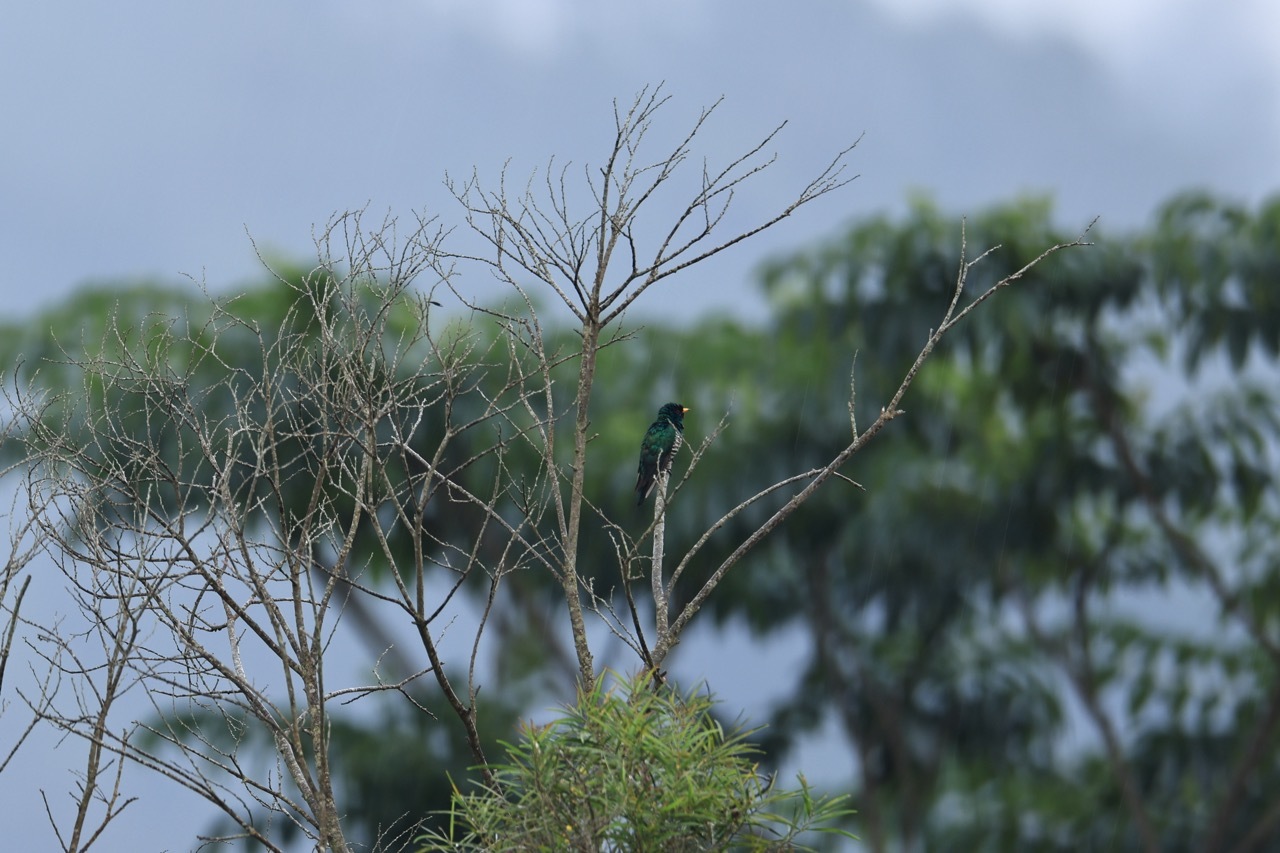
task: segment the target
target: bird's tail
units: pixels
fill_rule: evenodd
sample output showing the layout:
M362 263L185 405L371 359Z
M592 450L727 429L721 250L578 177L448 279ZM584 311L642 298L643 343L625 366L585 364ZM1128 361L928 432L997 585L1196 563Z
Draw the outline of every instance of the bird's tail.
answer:
M637 496L636 506L642 506L653 487L655 480L653 475L643 471L640 471L635 489Z

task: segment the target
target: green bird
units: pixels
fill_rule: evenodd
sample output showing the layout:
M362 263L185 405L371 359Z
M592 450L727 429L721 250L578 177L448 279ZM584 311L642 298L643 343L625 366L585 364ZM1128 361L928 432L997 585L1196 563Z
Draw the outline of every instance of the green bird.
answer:
M647 430L641 444L636 487L637 505L642 505L652 489L659 471L669 471L674 454L680 443L684 426L683 417L689 409L678 403L667 403L660 408L657 418Z

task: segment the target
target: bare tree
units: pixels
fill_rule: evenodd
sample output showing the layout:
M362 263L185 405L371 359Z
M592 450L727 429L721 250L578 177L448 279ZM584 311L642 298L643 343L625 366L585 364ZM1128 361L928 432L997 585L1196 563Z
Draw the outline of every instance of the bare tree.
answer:
M526 280L552 291L580 324L577 391L569 412L574 419L567 496L554 495L564 563L558 576L564 588L582 683L592 684L594 667L583 618L576 567L577 544L585 500L582 489L590 430L589 407L598 351L625 337L615 329L624 312L648 288L780 222L801 207L847 184L843 166L852 146L846 148L772 215L744 230L725 236L717 233L737 191L775 161L765 151L785 126L780 126L753 147L719 168L703 164L700 183L678 205L674 222L649 245L640 238L639 217L690 154L690 145L716 107L705 110L679 145L655 162L643 158L640 151L654 114L666 102L659 90L644 90L626 111L615 109L615 143L599 176L586 169L582 179L593 201L584 217L571 213L569 169L546 169L540 193L532 180L518 196L509 195L505 173L494 191L484 191L478 178L449 186L467 211L468 224L488 242L493 254L481 258L519 297L530 316L534 312ZM666 477L660 477L655 524L637 539L596 509L615 539L624 579L643 577L641 546L646 537L653 536L649 575L655 610L654 641L647 642L632 600L634 633L612 614L609 602L593 596L588 607L609 620L615 630L657 671L691 620L727 572L822 485L900 413L900 403L919 370L945 334L973 310L1056 251L1083 244L1083 239L1047 247L1039 257L964 304L962 298L970 270L998 246L962 260L951 299L898 389L874 423L861 433L852 419L854 386L850 383L851 442L825 466L794 475L745 500L710 527L665 579L663 565L662 521L666 503ZM798 482L804 484L793 497L725 559L678 614L667 613L671 590L712 535L755 501ZM543 376L539 413L547 424L559 420L549 370ZM724 420L693 453L690 471L726 424ZM553 432L539 437L545 460L554 460ZM534 348L542 345L536 319L530 328ZM508 326L522 322L513 316L497 314Z
M393 223L367 234L356 214L339 218L319 239L323 263L300 282L281 282L294 292L279 328L262 329L228 303L213 303L205 318L153 317L141 331L113 322L101 348L73 362L85 383L79 391L54 400L19 396L12 401L27 427L32 508L104 658L95 662L60 632L47 632L48 659L61 675L93 688L77 691L75 707L47 711L47 721L88 741L92 750L85 797L94 792L101 749L154 769L216 804L248 838L275 849L262 820L286 820L322 849L347 850L329 757L329 709L334 700L381 691L399 691L438 665L434 624L460 583L487 558L442 541L433 549L418 511L447 480L439 464L453 439L507 404L497 399L466 424L451 419L433 445L435 458L405 461L432 405L451 406L472 373L485 369L466 334L440 341L431 336L430 301L406 292L436 237L425 223L397 245ZM426 652L420 670L390 682L330 688L324 658L345 604L360 589L367 566L357 561L356 537L385 538L401 526L415 536L416 567L397 565L395 593L376 593L406 610ZM156 715L118 730L106 721L124 679L140 686ZM426 561L438 563L459 578L439 594L425 590ZM266 734L275 755L264 763L243 747L250 728ZM435 675L466 723L472 720L442 669ZM340 239L344 268L340 274L328 253ZM80 849L78 820L67 849ZM501 444L484 452L500 460Z
M465 210L468 225L490 248L484 256L443 256L442 261L471 260L483 262L519 297L520 315L485 309L454 288L455 294L473 308L490 312L508 329L520 329L541 361L550 366L530 287L549 289L568 310L579 326L576 392L569 408L572 445L565 494L557 481L551 498L562 559L555 572L564 592L581 684L590 692L596 676L583 610L578 567L579 536L587 500L583 490L590 433L590 405L599 351L626 338L619 323L626 310L654 285L692 267L781 222L803 206L846 185L845 159L854 146L845 147L812 179L768 216L743 230L720 233L737 192L776 161L768 150L785 126L781 124L754 145L720 165L703 162L699 177L688 191L671 187L676 202L663 197L672 179L691 156L693 142L719 104L703 110L685 136L671 150L651 161L644 146L654 115L669 100L658 88L643 90L625 110L615 103L613 144L599 172L584 168L580 185L566 166L558 171L549 163L537 192L533 179L517 194L509 194L505 172L494 189L486 190L478 177L447 184ZM541 373L541 385L527 400L528 415L543 426L534 439L550 469L556 460L555 431L549 427L560 420L550 368ZM661 630L655 654L649 654L638 621L633 635L612 618L614 629L656 669L672 644L673 634ZM624 578L632 578L636 543L606 517L603 521L619 536ZM644 216L660 197L676 212L668 225L646 230ZM586 608L605 617L610 604L592 594ZM574 202L581 194L590 200L581 214ZM665 602L659 602L659 626L665 623ZM440 268L441 277L451 282L452 267ZM656 579L652 590L662 599L662 584ZM652 568L657 578L662 570L659 559ZM675 626L675 636L689 618Z
M19 491L12 495L11 510L0 517L9 521L7 557L0 569L0 639L0 721L11 718L16 706L11 697L15 695L9 675L17 630L22 621L21 612L31 581L31 575L27 570L33 558L40 552L41 544L32 515L23 511L21 504L23 497ZM4 772L33 731L47 706L43 703L27 701L31 713L20 725L11 729L12 737L6 739L0 749L0 773ZM5 467L0 473L0 483L10 486L21 474L21 463ZM37 691L40 695L50 692L54 673L46 671ZM11 422L5 426L1 439L8 440L15 425Z
M771 164L780 126L722 165L704 162L682 186L695 139L716 108L705 109L674 147L650 160L645 137L667 97L647 88L627 107L614 107L614 140L599 170L554 167L510 195L505 174L491 190L478 177L448 182L482 251L455 251L432 219L418 219L404 234L395 218L368 224L363 210L339 216L317 236L319 265L302 278L278 277L290 307L268 328L233 300L214 300L202 317L151 317L138 329L116 319L101 346L64 357L82 386L59 397L11 395L29 459L30 508L89 628L75 639L48 633L45 656L60 677L88 686L68 708L50 700L43 719L89 743L91 771L80 793L105 804L106 821L128 803L119 786L121 759L150 768L216 805L236 829L228 834L280 850L272 822L290 825L321 850L350 850L330 751L332 706L375 693L394 694L415 705L428 680L452 709L489 786L494 786L477 725L484 638L510 578L526 570L554 578L563 597L581 690L591 694L598 677L591 626L597 619L632 647L656 678L679 637L728 571L894 418L911 381L945 333L1024 269L962 305L964 283L974 260L962 264L951 303L883 413L825 466L788 477L730 511L665 573L661 527L668 483L660 481L655 522L640 536L631 536L586 494L592 392L600 350L627 340L623 314L652 287L750 238L845 184L846 147L762 220L722 234L735 195ZM753 501L790 486L796 494L717 566L685 607L669 614L670 591L710 536ZM343 618L396 623L383 648L396 672L349 684L325 660ZM581 529L594 517L613 535L630 618L617 616L613 595L583 582ZM433 322L434 300L412 288L426 273L489 323ZM462 662L447 660L441 646L466 590L478 591L479 617L462 628L468 650ZM460 274L476 262L491 271L514 297L505 305L482 304L468 294ZM556 345L538 306L548 294L568 309L579 333L571 346ZM146 720L115 720L114 698L133 688L145 694L155 714ZM65 849L88 847L85 798ZM652 601L638 606L632 583L647 575ZM659 228L647 219L652 208L675 211ZM692 450L691 472L720 429ZM247 747L255 735L272 745L266 756ZM655 552L646 566L640 550L651 537ZM556 393L569 375L572 394Z

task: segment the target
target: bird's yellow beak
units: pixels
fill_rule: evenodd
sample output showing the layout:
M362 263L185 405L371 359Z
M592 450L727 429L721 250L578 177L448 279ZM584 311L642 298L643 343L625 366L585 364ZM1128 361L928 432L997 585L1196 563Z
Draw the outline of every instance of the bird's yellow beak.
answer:
M690 407L682 407L684 413L685 411L686 413L691 410Z

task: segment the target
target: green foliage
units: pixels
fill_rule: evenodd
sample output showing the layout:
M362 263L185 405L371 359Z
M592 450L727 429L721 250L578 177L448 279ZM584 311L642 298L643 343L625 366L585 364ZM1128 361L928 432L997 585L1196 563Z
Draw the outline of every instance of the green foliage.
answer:
M1161 297L1187 331L1183 361L1188 370L1196 370L1208 354L1225 349L1233 367L1240 370L1252 348L1269 359L1280 357L1280 296L1274 283L1280 278L1280 196L1269 199L1255 212L1199 191L1175 197L1161 209L1154 233L1143 243L1152 260L1152 277Z
M447 825L447 810L455 790L451 780L471 780L476 769L464 735L457 727L440 724L452 712L442 697L419 690L415 704L382 702L369 714L330 712L330 753L338 774L338 792L346 813L343 830L349 840L368 849L409 850L409 838L425 829L441 829ZM229 753L239 747L244 749L243 766L264 776L270 772L273 757L270 732L246 715L231 716L218 710L168 715L149 724L164 732L164 738L145 731L137 742L146 749L161 752L168 737L195 744L205 742ZM488 754L497 754L518 723L516 696L505 694L489 702L480 721L480 736ZM300 834L293 822L276 820L265 810L258 815L258 827L267 837L285 846L298 843ZM237 827L224 817L201 829L211 837L234 837Z
M651 689L646 675L583 695L559 717L546 725L524 725L519 743L508 745L508 762L495 767L496 786L475 792L455 792L450 831L426 836L424 850L652 851L799 850L798 836L807 831L839 833L823 825L849 812L841 809L841 798L815 798L802 778L798 790L781 790L759 772L755 751L743 730L726 732L712 715L713 700L697 691L682 695L666 687Z
M373 723L350 717L339 717L333 728L333 752L335 764L342 769L340 793L350 816L343 828L352 841L364 840L370 848L405 849L411 830L443 826L442 810L452 797L451 779L468 779L472 776L471 755L458 727L442 725L451 711L439 697L433 697L423 705L431 710L431 715L415 713L405 704L384 703ZM513 707L497 700L486 707L481 734L487 750L497 753L502 741L517 723Z
M316 486L311 463L335 452L334 433L350 425L327 421L334 400L317 398L318 393L345 393L328 386L336 352L322 349L321 338L346 341L370 366L366 383L359 390L371 403L393 399L403 418L385 418L376 425L379 442L403 435L412 449L429 460L446 432L454 440L439 464L460 478L462 469L474 467L474 482L484 482L491 469L474 461L490 444L491 432L477 438L467 427L485 403L475 388L475 377L487 369L485 349L494 343L459 325L440 331L430 350L413 336L420 314L404 295L384 307L376 278L339 285L331 276L297 267L283 269L256 290L220 300L189 289L154 286L91 289L69 303L5 333L0 357L21 365L16 379L45 396L42 421L53 431L33 430L2 447L11 459L47 434L63 432L93 451L100 468L132 478L137 448L153 448L173 477L155 485L155 511L171 514L209 508L216 480L209 449L193 439L197 430L226 436L212 450L232 495L253 509L252 520L275 530L290 526L288 514L307 505ZM433 505L422 510L429 534L441 542L464 542L480 521L456 506L446 522ZM287 425L274 454L285 476L278 494L264 486L256 438L270 423ZM381 577L389 569L372 518L363 519L352 548L354 562ZM405 491L414 466L387 453L381 498ZM320 483L337 519L351 516L351 482ZM389 545L404 566L412 562L412 547L401 531L389 531ZM442 402L441 385L468 385L447 408ZM343 451L354 459L360 448L348 443Z
M1272 574L1246 567L1275 561L1274 546L1249 561L1232 540L1277 531L1270 459L1277 440L1275 395L1242 378L1197 387L1181 384L1165 351L1182 352L1189 368L1217 353L1235 370L1254 341L1265 354L1271 295L1254 294L1275 248L1256 236L1273 231L1274 202L1255 215L1202 197L1175 199L1162 215L1154 237L1132 240L1099 234L1097 248L1053 258L988 311L979 312L922 375L923 398L906 405L913 416L853 474L870 489L872 506L832 525L835 550L798 558L801 566L834 559L838 568L805 583L807 598L837 599L832 655L865 661L841 683L837 667L823 666L819 676L829 696L833 679L861 695L892 697L885 710L861 708L863 744L894 753L882 778L904 837L923 825L932 845L952 843L957 822L940 821L935 835L923 804L947 797L949 768L963 767L987 780L1014 773L1024 791L1060 791L1075 783L1096 794L1082 799L1012 801L1007 836L985 835L997 849L1031 849L1053 837L1066 849L1142 847L1133 810L1119 795L1117 762L1087 755L1046 761L1061 716L1047 666L1056 666L1085 693L1131 697L1127 714L1109 715L1131 744L1132 780L1162 850L1205 843L1223 792L1249 756L1245 743L1224 744L1218 733L1232 716L1242 732L1267 732L1262 718L1237 716L1276 678L1274 658L1245 680L1224 683L1214 676L1222 659L1257 659L1249 622L1233 609L1238 594L1261 604L1253 579ZM922 334L935 288L930 270L956 268L958 234L944 236L927 208L901 223L863 225L823 254L819 269L782 261L767 279L780 282L800 267L812 295L822 286L839 295L827 305L804 299L784 314L783 329L825 322L877 354L860 356L859 398L874 404ZM997 277L1027 262L1039 241L1060 239L1049 224L1047 207L1026 206L988 212L968 223L969 246L1001 246L987 275ZM1038 653L1030 657L994 651L1016 679L1010 709L1039 691L1046 703L1019 727L999 728L1000 715L972 700L1000 695L986 688L969 695L951 688L982 677L990 663L966 653L995 627L1005 625L1003 645L1032 638ZM1123 645L1111 610L1159 602L1178 595L1228 633L1215 645L1191 626L1174 630L1161 619L1126 620ZM815 433L841 429L847 414L832 396L814 395L828 402ZM1161 381L1162 406L1154 407L1140 379L1144 369ZM918 326L900 341L878 330L914 317ZM909 739L943 746L893 748L904 719ZM932 719L939 695L962 699ZM797 335L797 359L821 357ZM948 618L937 605L950 599L959 602ZM806 544L797 538L786 549L793 559ZM893 662L880 648L908 649ZM974 817L968 829L982 836L983 818ZM816 373L834 375L840 365L829 362ZM987 789L975 779L972 797Z
M1130 236L1093 232L1094 247L1052 257L961 325L923 369L898 421L846 470L867 492L833 483L770 537L768 545L730 575L707 606L719 619L744 619L760 633L803 625L816 649L792 696L778 705L765 743L773 756L833 715L856 746L860 824L873 850L897 840L940 848L1019 850L1142 847L1146 842L1116 780L1126 773L1161 849L1200 848L1210 838L1260 841L1272 814L1249 792L1266 789L1276 751L1276 630L1280 625L1280 512L1275 489L1280 403L1275 392L1280 198L1251 210L1198 193L1173 198L1159 213L1152 231ZM866 219L828 242L773 261L762 274L775 314L762 330L714 319L685 330L657 329L602 363L602 387L655 400L674 394L695 409L687 431L694 442L720 411L731 411L729 428L673 502L667 548L676 553L724 510L789 472L820 464L849 440L848 390L856 352L857 422L865 427L883 405L939 317L960 265L961 223L920 201L903 217ZM1074 237L1055 224L1047 201L1031 200L993 207L964 223L969 256L999 246L970 276L968 295L1028 263L1045 245ZM1063 723L1084 692L1118 732L1119 759L1105 755L1095 719L1076 720L1088 745L1062 752ZM712 565L785 497L750 510L718 535L697 565ZM1254 743L1267 745L1258 767Z

